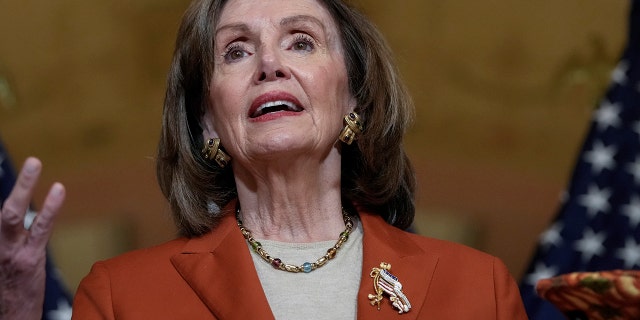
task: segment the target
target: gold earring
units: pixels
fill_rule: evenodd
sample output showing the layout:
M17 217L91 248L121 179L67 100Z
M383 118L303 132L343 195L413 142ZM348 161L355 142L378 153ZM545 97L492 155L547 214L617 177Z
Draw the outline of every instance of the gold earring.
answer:
M220 147L220 138L211 138L205 142L204 146L201 152L206 160L214 160L222 169L228 164L231 159L231 157L224 152Z
M343 142L349 145L355 140L357 140L358 136L363 130L363 125L361 120L359 116L356 112L350 112L349 114L344 116L344 121L346 124L340 134L339 139Z

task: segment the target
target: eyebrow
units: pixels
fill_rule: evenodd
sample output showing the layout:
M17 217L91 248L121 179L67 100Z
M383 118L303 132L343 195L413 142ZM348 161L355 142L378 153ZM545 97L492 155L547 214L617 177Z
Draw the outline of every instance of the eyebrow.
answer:
M282 19L280 23L283 26L290 25L302 22L310 22L317 25L322 28L323 31L325 31L325 27L323 23L317 18L312 16L306 15L294 15L296 16L287 17Z
M215 30L215 36L216 36L221 32L227 30L238 31L242 32L250 30L249 29L249 28L246 24L242 23L233 23L235 24L230 24L220 27Z
M283 18L280 23L281 26L286 26L304 22L310 22L317 25L322 28L323 31L325 31L325 26L320 20L315 17L307 15L296 15L289 17ZM215 31L216 36L221 32L226 30L230 30L238 32L244 32L249 31L248 25L244 23L234 23L219 27Z

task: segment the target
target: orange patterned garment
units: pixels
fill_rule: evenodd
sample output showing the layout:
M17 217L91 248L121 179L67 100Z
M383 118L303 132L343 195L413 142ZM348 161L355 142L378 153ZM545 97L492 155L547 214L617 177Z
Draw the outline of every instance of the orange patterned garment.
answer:
M536 288L538 295L552 303L570 319L607 320L623 320L640 319L640 270L611 270L613 271L590 272L574 272L547 279L543 279L538 282Z

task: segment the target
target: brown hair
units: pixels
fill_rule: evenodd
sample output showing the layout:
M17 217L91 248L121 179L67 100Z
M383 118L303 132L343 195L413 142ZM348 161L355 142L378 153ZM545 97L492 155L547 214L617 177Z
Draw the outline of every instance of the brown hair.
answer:
M365 122L365 130L353 145L342 145L342 195L345 201L365 210L379 214L389 223L400 228L406 228L412 223L414 215L415 175L402 145L402 138L413 117L413 105L409 95L400 78L385 40L365 16L340 0L318 0L327 8L337 25L342 41L350 89L357 101L356 110ZM175 222L181 234L187 236L197 236L212 230L219 217L219 209L237 196L231 165L223 169L204 159L200 152L204 141L201 121L207 106L208 89L213 70L213 31L226 0L194 0L187 9L178 32L174 54L169 73L162 120L162 127L157 160L157 175L161 189L171 206Z

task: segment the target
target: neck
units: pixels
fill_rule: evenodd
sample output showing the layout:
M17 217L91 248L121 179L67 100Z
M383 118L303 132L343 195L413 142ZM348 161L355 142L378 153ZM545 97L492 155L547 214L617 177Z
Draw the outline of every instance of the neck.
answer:
M294 162L271 161L261 166L252 165L251 170L241 166L233 166L241 209L241 218L245 226L252 231L255 238L298 243L335 240L345 227L342 215L340 180L340 158L337 154L320 163L315 160L298 160Z

